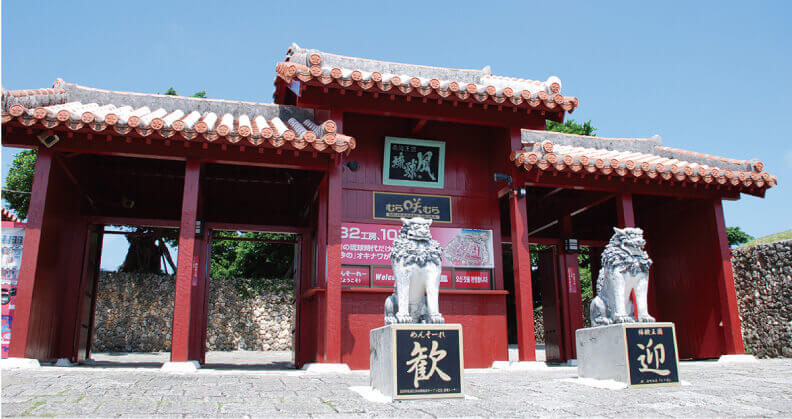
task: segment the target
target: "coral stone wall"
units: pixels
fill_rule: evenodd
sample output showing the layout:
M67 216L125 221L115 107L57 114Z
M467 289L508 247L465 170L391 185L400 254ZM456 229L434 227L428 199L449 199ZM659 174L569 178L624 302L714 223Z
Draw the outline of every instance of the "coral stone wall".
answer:
M792 239L779 242L756 246L751 248L738 248L733 251L732 263L746 351L758 357L792 357Z
M102 272L98 284L94 333L92 350L96 352L136 352L169 351L170 347L175 287L175 278L164 275ZM210 281L209 314L207 330L207 350L291 350L294 315L294 298L289 286L277 287L262 295L244 296L240 291L240 280L224 280L214 279Z
M97 287L97 293L92 350L96 352L137 352L170 351L175 285L174 279L168 276L106 272L101 272Z
M543 318L543 313L541 308L539 308L534 310L534 318L535 340L536 344L543 344L545 341L545 334Z

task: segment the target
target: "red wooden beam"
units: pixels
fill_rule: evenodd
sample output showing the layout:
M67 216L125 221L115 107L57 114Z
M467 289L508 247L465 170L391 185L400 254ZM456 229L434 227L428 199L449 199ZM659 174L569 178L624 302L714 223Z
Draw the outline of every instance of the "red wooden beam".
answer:
M715 234L713 244L716 248L717 260L717 280L723 326L725 348L728 354L745 354L741 332L741 325L734 282L730 251L723 212L722 201L713 198L710 212Z
M264 239L241 237L231 237L219 236L215 236L211 238L214 241L238 241L257 242L261 242L281 244L297 244L299 240L278 240Z
M54 159L63 170L66 175L69 179L76 187L87 201L92 209L96 209L95 203L91 196L86 192L84 190L77 179L72 172L65 161L61 157L56 154L53 154Z
M585 203L581 206L576 205L571 208L567 208L560 211L554 211L547 215L554 217L558 217L554 220L550 221L531 231L528 235L533 236L559 223L559 220L565 216L575 216L580 214L603 203L608 201L614 197L613 193L607 195L598 197L589 202ZM548 195L544 195L539 201L543 200ZM550 193L556 193L557 189Z
M105 216L92 216L88 218L90 224L115 225L124 225L142 227L176 228L180 228L180 221L178 220L157 219L141 218L113 217Z
M38 152L31 193L24 242L24 247L18 280L15 315L12 325L12 334L14 338L10 342L9 357L36 357L35 353L28 351L29 330L31 326L30 319L33 300L33 294L36 284L36 279L38 271L42 232L44 221L47 194L53 163L53 151L42 147Z
M411 130L412 134L416 134L425 126L428 121L427 119L420 119L413 127Z
M319 89L306 89L298 100L298 106L310 107L324 109L340 109L346 112L380 115L418 119L423 119L475 125L498 126L510 126L537 129L545 129L545 118L538 115L534 112L528 114L524 112L500 112L489 110L484 110L480 107L456 106L457 101L438 103L434 102L424 103L417 101L408 102L403 96L393 97L390 101L379 100L370 95L365 95L361 97L354 95L338 95L332 88L328 93L324 93Z
M526 182L525 186L573 188L581 190L602 191L617 193L618 192L636 194L667 196L687 198L708 198L719 197L723 199L739 199L740 193L736 191L723 189L697 189L676 184L664 184L636 182L619 182L606 176L587 175L582 177L578 175L568 176L564 173L552 172L544 172L535 169L527 174L530 181ZM524 172L524 168L519 169Z
M326 171L327 163L330 158L328 153L318 153L317 157L312 157L311 153L303 153L299 156L295 156L291 153L283 153L278 156L277 151L283 149L262 148L260 153L252 153L240 151L235 147L226 151L220 151L223 144L211 143L202 143L203 147L166 147L162 140L153 140L148 144L140 138L136 138L130 143L119 141L108 143L87 140L87 133L75 132L72 137L61 141L52 148L60 152L71 152L154 159L177 160L195 159L207 163L232 164L319 171ZM4 124L2 142L4 146L30 148L38 147L36 137L15 129L10 134Z
M220 222L206 222L206 228L210 230L233 231L259 232L278 233L284 233L301 234L306 232L310 232L311 228L307 227L281 226L273 225L244 224Z

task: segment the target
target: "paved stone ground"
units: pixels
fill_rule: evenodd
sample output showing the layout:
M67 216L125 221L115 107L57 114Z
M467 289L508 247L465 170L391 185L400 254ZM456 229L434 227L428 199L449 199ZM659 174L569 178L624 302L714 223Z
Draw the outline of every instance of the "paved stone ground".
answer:
M206 357L207 366L212 369L281 369L293 367L293 351L208 351ZM169 360L170 356L169 352L130 353L124 352L107 352L105 353L92 353L92 357L98 366L107 367L158 367ZM508 354L510 361L518 361L518 345L509 345ZM544 344L538 344L536 351L536 361L546 361Z
M367 401L349 388L368 385L367 371L348 374L313 374L297 371L203 369L196 373L184 375L162 373L157 368L93 367L44 367L34 370L2 370L2 416L233 416L404 416L408 417L501 416L625 416L792 416L792 359L781 360L764 360L759 363L722 365L711 362L686 362L681 364L681 376L686 384L672 387L611 390L594 388L563 380L576 377L576 367L553 367L538 371L468 370L465 376L467 392L473 399L408 401L384 404Z

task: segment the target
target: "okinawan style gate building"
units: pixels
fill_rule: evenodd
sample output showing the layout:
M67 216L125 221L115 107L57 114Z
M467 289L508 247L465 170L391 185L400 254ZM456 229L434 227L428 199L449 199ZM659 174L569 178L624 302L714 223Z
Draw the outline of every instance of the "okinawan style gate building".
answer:
M601 138L545 132L546 119L560 122L578 106L578 98L563 95L559 78L536 81L492 75L491 70L463 70L401 64L340 56L293 46L276 69L274 104L254 103L101 90L57 80L51 89L3 91L2 144L38 150L9 356L80 361L89 356L96 282L103 227L111 224L179 228L179 241L171 357L173 361L205 360L209 247L214 230L289 232L298 235L295 349L297 363L345 363L356 369L369 368L369 330L383 325L382 307L393 280L386 254L404 215L433 218L433 235L446 248L440 304L447 322L464 325L466 367L487 367L507 359L507 344L518 343L520 360L535 360L534 305L542 304L548 360L563 362L574 357L574 331L584 325L577 247L591 247L592 277L596 277L598 255L617 225L643 227L651 258L650 312L660 321L676 322L680 358L705 358L744 353L721 201L739 199L741 193L762 197L776 182L759 161L736 160L666 147L659 138ZM528 244L542 244L533 270Z

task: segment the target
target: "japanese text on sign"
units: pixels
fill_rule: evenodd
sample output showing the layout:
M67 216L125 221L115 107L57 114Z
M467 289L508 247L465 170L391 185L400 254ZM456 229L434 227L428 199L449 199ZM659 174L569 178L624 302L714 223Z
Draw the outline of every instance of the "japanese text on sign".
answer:
M389 265L392 242L398 237L400 226L389 225L354 223L343 223L341 232L342 246L342 263L360 265ZM482 268L493 268L494 264L492 237L492 230L482 230L438 227L431 228L433 238L444 248L443 267Z

